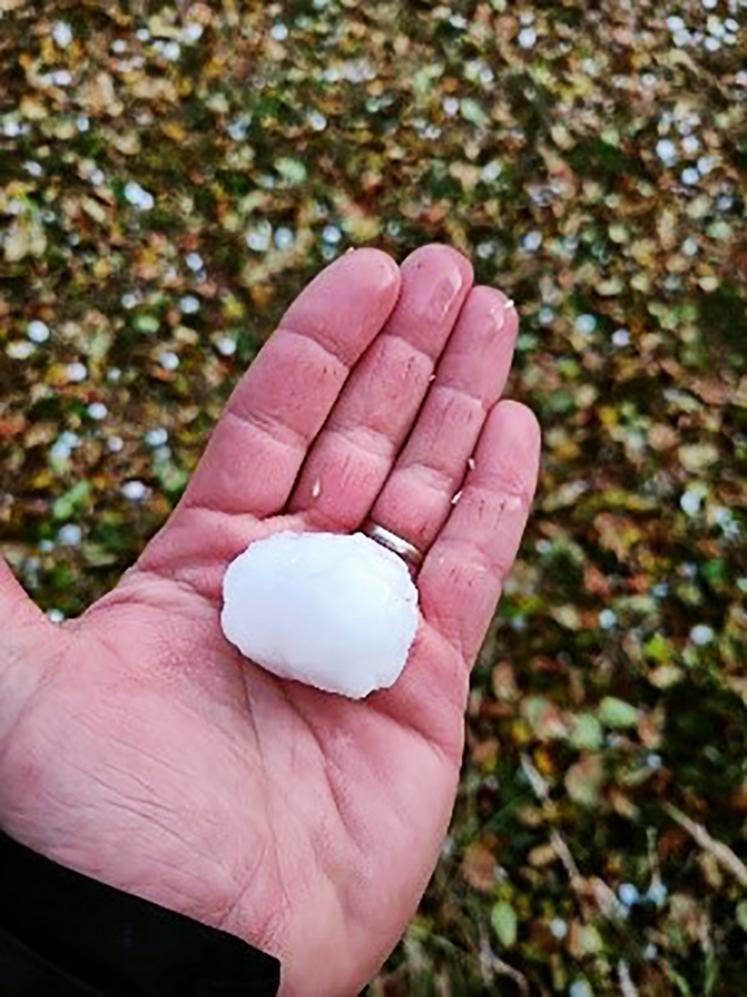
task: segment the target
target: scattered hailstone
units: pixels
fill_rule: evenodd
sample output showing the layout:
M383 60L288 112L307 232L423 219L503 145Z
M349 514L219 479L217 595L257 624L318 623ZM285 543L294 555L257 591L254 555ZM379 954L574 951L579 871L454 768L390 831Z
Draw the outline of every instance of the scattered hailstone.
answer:
M274 237L274 241L275 245L278 250L284 250L290 248L293 244L295 240L294 232L289 227L283 226L279 226L275 232Z
M288 28L283 22L276 22L271 29L270 34L273 39L277 41L284 41L288 36Z
M656 143L656 153L659 159L667 165L670 165L676 161L677 155L677 149L675 144L671 139L663 138Z
M497 160L493 160L484 166L481 171L481 179L487 183L491 183L497 180L500 176L503 170L501 162Z
M705 624L698 624L691 629L690 634L690 638L695 645L700 646L704 646L710 644L713 640L714 636L714 632L712 628Z
M613 628L617 622L617 615L613 610L605 609L599 613L598 620L600 627L605 630L608 630Z
M178 42L174 40L170 40L163 45L162 51L165 58L170 61L174 62L178 60L181 54L181 47Z
M199 311L200 305L199 299L193 295L186 295L180 299L179 304L180 309L183 314L194 314Z
M307 120L314 131L323 131L326 127L327 123L327 119L324 114L323 114L317 110L313 110L308 113Z
M66 370L67 380L73 383L78 383L84 381L88 375L87 367L82 363L77 361L67 365Z
M201 37L204 30L202 25L195 22L193 22L186 25L183 33L183 37L186 42L191 44L197 42Z
M691 186L696 185L700 179L700 175L697 169L693 167L689 167L682 171L680 178L682 183Z
M107 447L110 452L117 453L123 449L124 443L121 437L115 435L108 438L107 441Z
M58 608L51 608L47 611L46 615L50 622L57 624L64 622L65 617L64 613Z
M576 331L584 335L589 335L595 330L597 322L595 316L588 313L583 314L578 316L575 322L575 327Z
M721 43L719 39L711 35L709 35L705 40L703 44L706 49L710 52L715 52L719 50L721 46Z
M647 943L644 947L642 951L642 955L645 960L649 961L653 961L657 957L658 953L658 948L656 944L652 943Z
M24 168L30 175L34 177L38 177L42 175L43 169L40 163L33 161L28 161L24 163Z
M684 21L679 15L672 15L666 18L666 22L667 28L673 33L684 30L687 27Z
M322 239L326 244L335 245L340 242L342 235L341 230L335 225L330 224L325 227L322 233Z
M147 495L147 487L141 480L131 480L126 482L122 485L120 490L122 495L129 500L134 501L140 501Z
M626 906L632 906L640 900L640 895L638 889L634 884L625 882L618 889L618 896L621 902Z
M140 300L139 296L133 292L127 292L121 296L121 304L125 309L130 310L136 307Z
M193 272L196 273L203 269L205 263L199 253L195 252L190 252L185 258L185 262L188 269Z
M50 329L42 320L33 320L27 325L26 332L28 338L34 343L41 344L47 341L50 336Z
M550 931L554 938L561 940L565 938L568 931L567 923L563 919L556 917L551 920L549 926Z
M130 181L125 185L124 192L125 199L139 210L146 211L153 208L155 201L153 195L135 181Z
M72 75L67 69L56 69L51 74L51 81L57 86L63 87L68 86L72 83Z
M593 993L588 983L582 980L577 980L572 983L568 991L568 997L593 997Z
M681 145L684 152L688 155L692 156L697 152L700 147L700 143L696 136L692 135L688 135L683 138Z
M9 342L6 348L6 353L12 359L23 360L31 356L35 348L33 343L23 340Z
M456 98L451 96L444 98L442 104L442 108L444 112L448 117L452 117L456 116L460 108L460 101Z
M702 492L691 489L687 489L682 495L680 499L680 507L688 516L693 517L697 515L700 510L702 499Z
M654 881L649 887L645 896L646 900L659 906L663 905L668 895L668 890L665 884L660 881Z
M56 45L60 48L67 48L71 43L73 39L72 29L68 23L63 21L57 21L54 26L52 32L52 36Z
M108 414L108 408L103 402L92 402L87 409L88 416L96 421L104 420Z
M76 546L80 543L82 536L82 531L79 525L72 523L68 523L61 527L57 535L57 539L60 544L66 546Z
M687 256L693 256L697 254L699 248L697 239L692 236L688 236L683 242L681 246L682 252Z
M403 560L361 533L356 535L280 533L252 544L229 565L224 578L221 622L224 634L247 657L279 677L295 680L354 699L362 698L374 690L391 686L402 672L418 626L418 594ZM294 626L287 626L287 605L294 606Z
M158 361L162 368L167 371L173 371L178 368L180 361L178 355L172 351L165 351L159 356Z
M630 341L630 334L628 329L624 328L619 328L612 333L612 342L614 346L619 348L629 345Z
M537 35L536 30L532 27L525 27L518 33L517 40L519 46L524 49L532 49L537 40Z
M218 339L216 343L216 348L221 355L228 357L235 354L237 346L235 339L229 336L223 336Z
M157 428L147 431L144 435L145 442L149 447L156 448L164 445L168 439L168 433L166 429L162 427L157 427Z
M527 252L534 252L539 249L542 244L542 234L538 231L535 230L528 233L522 238L522 248Z
M272 227L268 221L262 221L253 227L246 235L246 243L249 248L257 252L266 252L269 248L272 235Z
M111 46L112 51L116 54L122 54L126 52L127 48L127 44L125 40L120 38L112 41ZM145 36L141 36L141 32L137 32L137 36L139 40L146 40L150 35L146 32Z

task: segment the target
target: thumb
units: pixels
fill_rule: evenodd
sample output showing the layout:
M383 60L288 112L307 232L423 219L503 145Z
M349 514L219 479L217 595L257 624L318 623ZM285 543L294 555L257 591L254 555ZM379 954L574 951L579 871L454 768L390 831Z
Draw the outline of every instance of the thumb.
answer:
M57 635L54 627L28 596L3 558L0 555L0 747L1 751L17 720L41 683L45 670L45 662L50 662L49 645Z

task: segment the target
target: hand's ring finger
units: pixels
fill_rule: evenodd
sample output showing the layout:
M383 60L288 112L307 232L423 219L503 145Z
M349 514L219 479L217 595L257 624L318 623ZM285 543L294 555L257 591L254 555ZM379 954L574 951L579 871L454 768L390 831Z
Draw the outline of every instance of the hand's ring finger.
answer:
M405 563L412 574L416 573L423 561L425 555L418 547L372 520L368 519L362 528L362 532L377 543L399 556Z

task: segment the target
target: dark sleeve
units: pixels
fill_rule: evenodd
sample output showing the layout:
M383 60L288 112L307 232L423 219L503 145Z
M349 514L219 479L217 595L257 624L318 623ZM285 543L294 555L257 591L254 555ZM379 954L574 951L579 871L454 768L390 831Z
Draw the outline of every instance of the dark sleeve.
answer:
M0 993L5 997L187 997L269 997L277 992L280 976L280 962L230 935L67 869L22 846L0 831Z

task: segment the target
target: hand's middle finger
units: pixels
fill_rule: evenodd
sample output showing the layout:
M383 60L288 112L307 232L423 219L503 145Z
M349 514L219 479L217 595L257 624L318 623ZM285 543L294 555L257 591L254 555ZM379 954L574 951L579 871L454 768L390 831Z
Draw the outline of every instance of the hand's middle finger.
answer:
M413 252L402 265L402 285L399 300L383 330L356 365L307 458L289 504L290 512L301 512L312 524L331 530L347 531L361 524L381 488L423 402L431 377L472 284L471 264L457 252L445 246L429 245Z

